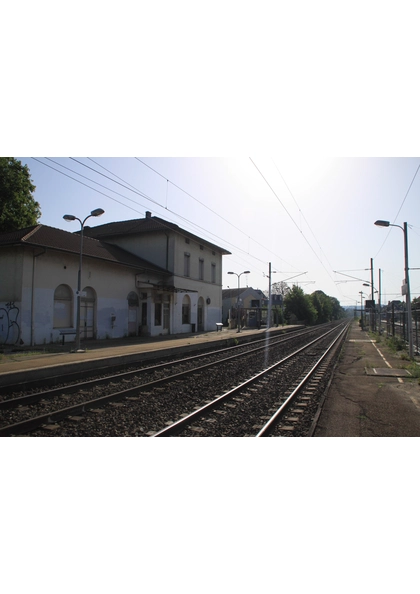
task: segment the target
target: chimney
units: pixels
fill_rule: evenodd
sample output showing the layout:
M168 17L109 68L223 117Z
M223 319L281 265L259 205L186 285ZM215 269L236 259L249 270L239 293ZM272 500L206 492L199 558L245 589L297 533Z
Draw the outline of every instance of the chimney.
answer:
M152 215L153 214L149 211L146 211L146 219L150 219Z

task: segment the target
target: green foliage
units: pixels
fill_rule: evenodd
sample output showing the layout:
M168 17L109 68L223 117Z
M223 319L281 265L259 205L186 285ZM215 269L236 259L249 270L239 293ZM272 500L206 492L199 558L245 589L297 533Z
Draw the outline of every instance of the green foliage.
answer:
M405 344L403 340L397 337L391 337L386 340L387 347L388 346L392 351L396 352L404 350L405 346Z
M336 298L328 296L324 292L319 290L309 295L305 295L301 288L294 286L284 298L285 316L290 321L301 321L310 325L326 323L330 321L341 319L346 316L345 310L341 307L339 302Z
M276 326L285 324L284 315L282 309L279 307L273 307L272 310L273 322Z
M305 295L302 289L294 285L290 292L285 296L284 301L285 315L287 320L294 321L299 321L309 325L315 324L317 317L317 311L313 304L310 295Z
M41 214L39 203L35 201L33 194L35 188L30 177L30 172L27 166L23 166L20 161L12 157L0 157L0 232L4 232L13 231L37 224Z
M404 366L402 367L407 370L413 378L420 378L420 366L419 364L415 362L411 362L410 365Z
M332 318L333 310L333 306L330 298L322 291L319 290L314 292L311 296L312 302L314 306L317 311L317 323L324 323L329 322Z
M271 285L271 293L273 294L285 296L291 291L290 287L283 281L279 281L281 282L276 282Z
M345 317L345 312L336 298L328 296L322 291L319 290L314 292L311 296L313 304L317 311L318 316L317 319L317 323L326 323L333 320L337 320Z

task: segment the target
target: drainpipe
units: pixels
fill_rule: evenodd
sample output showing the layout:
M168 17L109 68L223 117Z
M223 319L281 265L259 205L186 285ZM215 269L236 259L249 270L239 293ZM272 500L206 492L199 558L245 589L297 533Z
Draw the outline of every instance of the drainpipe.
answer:
M37 254L33 254L33 267L32 276L31 299L31 335L30 346L34 346L34 306L35 308L34 301L35 278L36 264L36 258L46 253L45 248L43 251Z

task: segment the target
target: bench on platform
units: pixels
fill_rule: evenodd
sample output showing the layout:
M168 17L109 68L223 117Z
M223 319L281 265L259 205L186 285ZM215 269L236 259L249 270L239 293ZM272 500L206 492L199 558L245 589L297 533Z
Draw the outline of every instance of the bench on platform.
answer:
M60 336L62 336L62 345L66 344L65 343L65 337L68 336L72 335L76 335L76 330L74 329L64 329L59 332Z
M219 330L222 331L223 325L223 323L216 323L216 331L218 332Z

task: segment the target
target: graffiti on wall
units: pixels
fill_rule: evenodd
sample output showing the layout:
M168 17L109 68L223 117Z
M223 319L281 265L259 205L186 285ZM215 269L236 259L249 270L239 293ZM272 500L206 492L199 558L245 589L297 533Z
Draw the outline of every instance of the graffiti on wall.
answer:
M18 344L20 337L20 327L18 322L19 314L19 309L14 302L8 302L4 307L0 307L0 345L14 345Z

